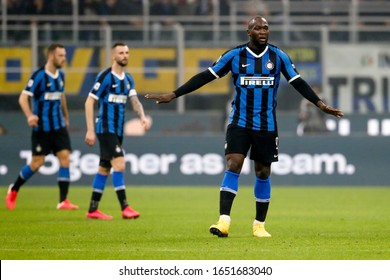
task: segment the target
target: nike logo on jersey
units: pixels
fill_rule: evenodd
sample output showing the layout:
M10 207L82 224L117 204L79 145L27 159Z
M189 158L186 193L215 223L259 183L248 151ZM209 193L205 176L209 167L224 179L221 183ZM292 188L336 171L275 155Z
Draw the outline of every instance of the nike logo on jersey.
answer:
M250 65L251 64L243 64L241 65L243 69L244 68Z
M112 85L113 88L115 88L119 85L117 84Z

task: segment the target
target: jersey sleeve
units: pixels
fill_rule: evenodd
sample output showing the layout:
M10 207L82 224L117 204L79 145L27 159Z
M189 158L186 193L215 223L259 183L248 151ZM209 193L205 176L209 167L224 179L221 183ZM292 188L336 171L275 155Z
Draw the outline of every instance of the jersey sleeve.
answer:
M105 78L107 77L106 72L102 72L100 73L99 73L95 80L95 82L92 88L89 93L90 94L88 95L97 100L102 97L103 93L104 95L106 91L104 90L107 88L109 79Z
M221 78L228 74L231 70L232 69L231 62L234 56L234 52L232 50L225 53L210 67L207 69L217 78Z
M41 80L42 80L43 76L43 71L39 71L42 69L36 69L31 75L25 87L22 92L22 94L26 94L30 96L34 96L34 92L36 92Z
M297 70L295 66L288 55L284 52L281 50L279 50L279 58L280 58L282 63L280 64L282 65L281 70L288 83L290 83L296 79L300 77L300 75Z
M63 83L63 87L65 88L65 72L61 69L59 69L59 74L61 78Z
M129 97L137 95L137 92L135 88L135 82L133 76L128 73L126 73L126 79L128 80L129 84L129 91L128 95Z

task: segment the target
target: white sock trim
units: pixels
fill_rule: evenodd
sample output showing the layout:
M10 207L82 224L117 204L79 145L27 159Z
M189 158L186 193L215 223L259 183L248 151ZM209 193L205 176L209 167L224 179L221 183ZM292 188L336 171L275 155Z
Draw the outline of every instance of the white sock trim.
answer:
M254 226L258 224L266 225L265 224L265 222L261 222L255 219L253 223L253 227Z
M229 224L231 221L231 219L229 215L220 215L219 220L224 220L228 222Z

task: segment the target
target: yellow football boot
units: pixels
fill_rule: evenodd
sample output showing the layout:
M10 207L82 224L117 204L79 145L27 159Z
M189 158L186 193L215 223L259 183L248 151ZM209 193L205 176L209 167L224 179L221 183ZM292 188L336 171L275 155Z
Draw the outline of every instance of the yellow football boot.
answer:
M258 224L253 225L253 235L256 237L271 237L271 234L266 231L264 225L260 223L256 223Z
M216 235L219 237L226 237L228 236L228 232L230 225L230 223L226 220L222 218L221 217L217 223L210 226L209 230L211 234Z

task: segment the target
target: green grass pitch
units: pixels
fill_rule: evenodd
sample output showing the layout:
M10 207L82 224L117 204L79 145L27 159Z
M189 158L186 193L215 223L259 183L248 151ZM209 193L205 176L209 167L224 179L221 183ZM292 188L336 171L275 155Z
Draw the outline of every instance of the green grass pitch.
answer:
M362 187L273 187L270 207L266 227L273 237L265 239L252 237L252 224L254 217L254 201L252 187L241 187L234 203L231 217L232 221L228 238L219 238L208 233L208 227L218 219L219 187L161 187L153 186L144 187L127 186L128 199L132 206L141 213L141 217L135 220L123 220L112 186L107 186L100 205L100 211L115 217L113 221L87 220L85 216L91 194L91 187L72 186L69 197L72 202L79 205L81 209L74 211L59 211L55 209L58 197L58 187L33 187L26 185L20 191L15 210L7 211L4 202L7 189L4 185L0 190L3 200L0 210L0 259L5 260L37 259L48 260L249 260L390 260L390 237L390 188Z

